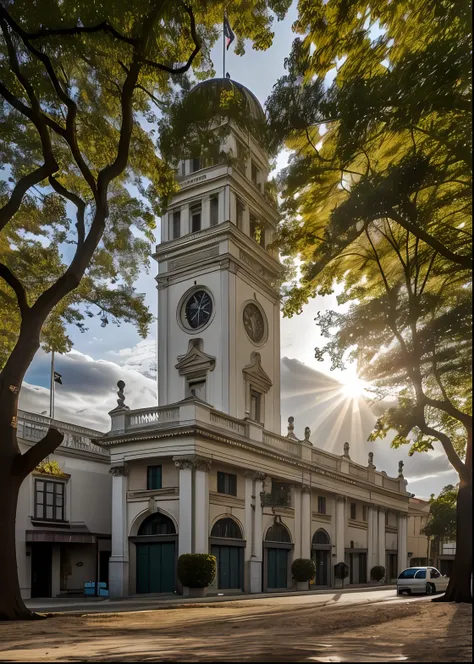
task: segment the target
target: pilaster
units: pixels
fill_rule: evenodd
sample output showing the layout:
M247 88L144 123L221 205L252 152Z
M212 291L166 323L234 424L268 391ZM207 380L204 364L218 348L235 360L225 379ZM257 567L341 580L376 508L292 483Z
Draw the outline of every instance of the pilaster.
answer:
M378 565L385 567L386 563L386 548L385 525L385 508L379 506L378 513L378 525L377 534L378 544L377 548L378 554Z
M197 458L194 462L195 473L194 486L194 553L208 553L209 545L209 485L208 476L212 461L209 459Z
M398 569L398 573L401 573L407 566L407 515L399 512L398 517L398 532L397 536L398 552L397 559Z
M123 597L128 595L128 569L129 565L128 548L127 513L126 490L127 492L127 469L125 464L118 466L112 466L110 472L112 475L112 523L111 546L111 555L109 561L109 597L114 598Z
M302 558L311 558L311 490L309 486L303 484L301 491L301 552L300 554Z
M346 517L346 498L343 496L337 496L336 499L336 563L344 562L345 554L345 539Z
M179 555L186 553L192 553L193 533L193 460L185 458L181 459L174 459L176 467L179 469L179 524L178 547Z
M263 510L261 502L261 494L263 491L263 483L266 476L264 473L250 471L246 473L246 494L252 490L251 496L251 508L253 512L253 517L249 514L246 500L246 524L252 522L251 539L251 554L248 563L248 574L249 582L248 584L250 593L262 593L263 534Z

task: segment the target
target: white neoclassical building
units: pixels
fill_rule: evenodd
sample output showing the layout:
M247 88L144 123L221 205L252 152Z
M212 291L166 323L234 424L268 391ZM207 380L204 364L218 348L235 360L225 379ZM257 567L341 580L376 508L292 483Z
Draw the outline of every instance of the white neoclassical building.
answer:
M131 411L126 405L126 387L120 382L118 405L111 413L111 431L99 442L110 451L112 479L112 548L109 572L111 596L179 591L175 564L180 553L214 553L219 565L213 590L251 593L292 588L291 563L296 557L313 558L316 563L315 587L334 586L334 564L345 560L351 571L345 583L365 584L374 565L386 566L388 579L407 566L407 519L409 496L401 470L397 479L375 469L371 456L366 467L352 462L348 443L339 455L329 454L311 443L309 428L298 438L292 417L283 436L280 421L280 310L277 284L282 270L276 254L270 247L279 217L275 206L266 192L269 164L267 154L252 136L229 124L229 134L222 148L239 159L235 162L206 164L197 157L179 163L180 188L162 219L161 242L155 251L158 264L158 357L159 405ZM249 114L264 114L254 95L243 86L228 79L215 79L199 84L191 93L219 94L222 89L234 89L246 103Z

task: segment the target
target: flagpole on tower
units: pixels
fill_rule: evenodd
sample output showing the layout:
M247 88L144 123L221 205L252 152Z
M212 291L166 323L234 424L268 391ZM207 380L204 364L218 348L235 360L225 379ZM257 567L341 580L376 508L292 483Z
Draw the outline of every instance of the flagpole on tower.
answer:
M55 386L54 388L55 383L54 378L54 350L52 350L51 359L51 365L50 388L50 419L54 419L54 392Z
M225 11L224 9L223 20L223 69L222 78L225 78L226 73L225 68L225 63L226 45L225 26L225 22L226 16Z

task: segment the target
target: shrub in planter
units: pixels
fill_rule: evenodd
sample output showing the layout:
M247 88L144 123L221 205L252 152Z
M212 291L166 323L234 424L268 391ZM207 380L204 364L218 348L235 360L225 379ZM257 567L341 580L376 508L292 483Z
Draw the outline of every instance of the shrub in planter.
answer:
M216 557L208 554L183 554L178 558L177 571L177 575L183 586L191 588L205 588L213 582L216 574Z
M314 578L316 570L314 562L310 559L298 558L293 561L291 569L292 575L294 579L298 582L307 582Z
M374 566L371 570L371 571L370 575L372 580L379 581L380 581L384 578L385 574L385 568L382 566Z

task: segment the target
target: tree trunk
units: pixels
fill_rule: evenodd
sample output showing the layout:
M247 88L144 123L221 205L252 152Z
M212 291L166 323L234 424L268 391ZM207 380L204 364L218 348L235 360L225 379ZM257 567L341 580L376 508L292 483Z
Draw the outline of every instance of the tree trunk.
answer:
M472 475L460 479L456 511L456 551L454 563L448 587L445 594L432 600L439 602L453 602L472 603L472 592L471 588L472 566Z
M25 605L21 596L18 576L15 537L16 512L19 491L22 481L18 476L13 475L12 464L5 463L5 459L2 455L2 463L0 467L0 597L0 620L29 620L41 617L36 614L32 613Z

